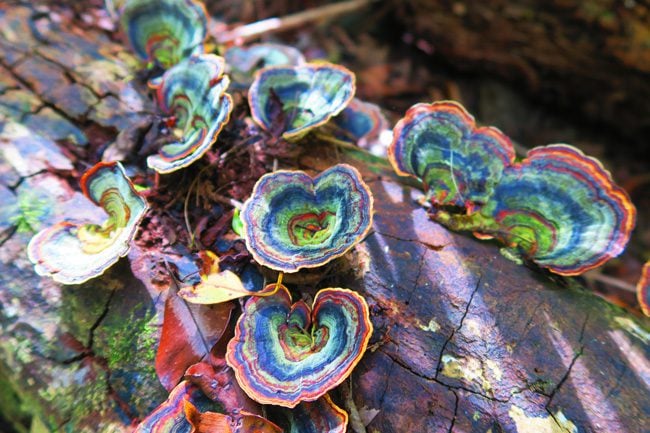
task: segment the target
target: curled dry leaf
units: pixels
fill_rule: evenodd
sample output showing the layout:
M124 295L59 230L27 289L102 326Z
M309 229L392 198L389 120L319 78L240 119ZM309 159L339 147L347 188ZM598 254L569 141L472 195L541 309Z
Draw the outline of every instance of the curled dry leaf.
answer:
M221 271L219 265L219 259L212 251L201 251L199 254L203 262L201 270L201 282L195 285L182 288L179 292L179 295L188 302L195 304L218 304L246 296L256 295L260 296L269 294L266 289L260 292L255 292L247 290L244 285L239 276L233 272L228 270ZM272 291L275 285L272 285L267 287Z

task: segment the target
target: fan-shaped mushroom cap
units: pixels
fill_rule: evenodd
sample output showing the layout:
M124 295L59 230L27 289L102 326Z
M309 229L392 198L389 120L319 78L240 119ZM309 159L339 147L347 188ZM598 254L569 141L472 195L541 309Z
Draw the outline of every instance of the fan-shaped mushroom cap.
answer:
M355 92L355 75L343 66L326 63L309 63L301 66L287 67L270 67L259 70L249 91L248 98L252 116L256 123L268 132L277 129L274 124L280 121L284 122L282 135L285 139L300 138L310 130L324 124L344 109L353 97Z
M396 125L393 132L393 141L388 151L389 158L398 175L417 177L424 182L428 197L434 205L450 205L466 208L470 213L488 200L494 186L500 179L504 168L514 161L515 153L510 140L500 131L493 127L477 127L473 117L458 103L451 101L443 101L430 104L416 104L408 110L405 116Z
M133 185L119 162L102 163L97 164L85 173L81 180L81 186L84 194L95 204L101 207L109 217L100 225L80 222L64 221L41 231L32 238L28 246L28 257L34 263L36 272L41 275L50 276L56 281L65 284L79 284L101 274L129 251L130 243L147 208L147 204L144 198L136 192Z
M302 171L279 171L265 175L257 182L250 198L245 202L240 214L244 229L244 237L248 248L257 262L273 269L286 272L295 272L302 268L318 267L345 253L364 237L371 228L373 199L370 191L355 168L345 164L339 164L323 172L314 179Z
M143 60L154 61L164 68L170 67L192 54L198 54L203 52L203 42L207 33L207 17L205 9L201 2L194 0L128 0L121 9L120 20L122 29L134 51Z
M225 93L229 83L228 77L223 75L224 69L224 59L215 55L208 54L190 57L171 68L160 78L149 83L156 89L157 101L162 111L166 114L174 117L177 140L163 146L158 153L147 158L148 166L161 173L169 173L187 166L200 159L216 140L223 127L229 120L233 105L230 95Z
M233 339L228 344L226 358L228 364L235 372L238 383L252 399L264 404L274 404L287 407L295 407L300 401L314 401L346 379L363 355L373 330L366 301L359 295L347 289L333 288L318 291L311 310L302 300L292 306L290 293L282 286L276 295L268 297L256 297L248 300L238 321Z

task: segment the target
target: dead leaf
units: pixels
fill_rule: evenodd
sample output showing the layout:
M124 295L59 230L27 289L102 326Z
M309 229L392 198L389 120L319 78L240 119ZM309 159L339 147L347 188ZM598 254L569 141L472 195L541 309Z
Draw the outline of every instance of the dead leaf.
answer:
M163 326L155 364L157 374L162 384L167 390L171 390L179 381L187 368L205 358L223 334L227 327L233 307L232 303L225 303L214 305L202 305L188 304L172 290L166 301Z

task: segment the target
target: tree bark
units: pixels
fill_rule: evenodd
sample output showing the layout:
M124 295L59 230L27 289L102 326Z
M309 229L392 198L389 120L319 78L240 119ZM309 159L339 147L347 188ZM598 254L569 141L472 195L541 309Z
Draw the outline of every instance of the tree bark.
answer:
M650 412L648 355L650 339L648 321L639 319L582 289L572 280L558 279L503 259L496 245L451 232L429 220L425 211L413 202L418 190L396 178L385 161L356 150L320 146L297 159L299 169L321 170L340 161L358 166L376 198L373 232L355 249L306 286L338 285L356 290L368 300L375 329L370 348L352 375L352 399L367 432L643 432ZM78 286L62 286L36 275L24 252L32 232L72 214L80 218L87 203L78 190L76 179L111 141L130 143L142 135L142 126L153 112L147 90L133 80L132 57L97 28L80 26L61 15L36 13L28 7L3 7L0 16L0 158L0 412L18 432L34 431L116 432L127 431L167 397L153 370L167 281L160 277L161 259L139 248L100 277ZM194 267L192 254L164 231L141 234L176 252L180 270Z
M543 1L536 0L448 1L407 0L393 2L398 18L409 32L426 41L432 51L462 70L477 73L493 73L509 81L520 82L535 99L573 115L578 112L591 121L595 130L600 130L605 125L628 139L619 143L630 152L638 151L640 156L649 150L647 138L650 129L650 118L642 114L650 112L650 5L647 1L619 2L612 0L565 0Z

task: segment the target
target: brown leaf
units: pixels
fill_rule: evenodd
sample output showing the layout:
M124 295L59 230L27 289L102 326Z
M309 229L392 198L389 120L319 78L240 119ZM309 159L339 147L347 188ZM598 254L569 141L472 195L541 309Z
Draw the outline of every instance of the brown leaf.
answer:
M190 433L233 433L229 417L226 415L218 413L210 412L201 413L193 404L186 400L184 402L184 410L186 418L192 427Z
M227 327L233 307L232 303L225 303L214 305L201 305L187 304L176 292L171 291L166 301L163 326L155 366L160 381L167 390L171 390L182 377L185 371L189 366L198 362L208 355Z
M245 412L231 416L218 413L208 412L201 413L193 404L186 400L184 403L184 409L186 417L192 428L190 433L282 433L282 430L275 424L259 416Z

